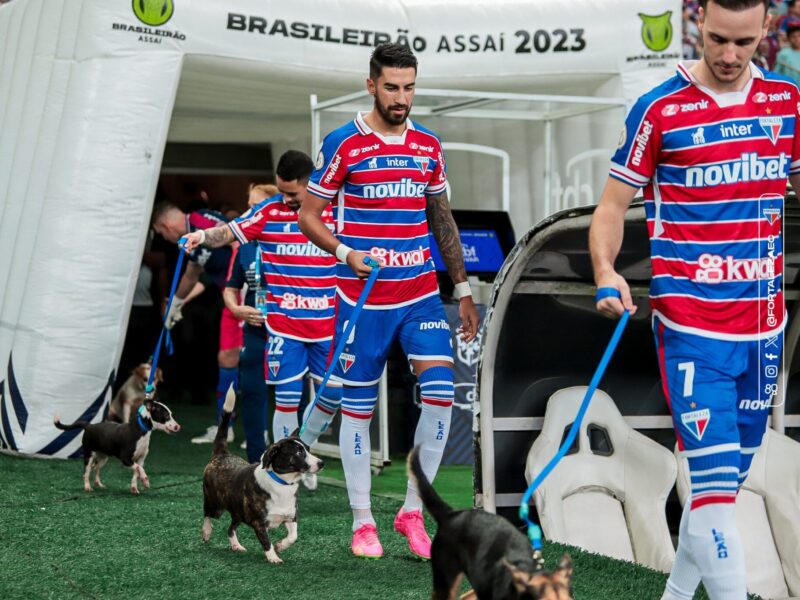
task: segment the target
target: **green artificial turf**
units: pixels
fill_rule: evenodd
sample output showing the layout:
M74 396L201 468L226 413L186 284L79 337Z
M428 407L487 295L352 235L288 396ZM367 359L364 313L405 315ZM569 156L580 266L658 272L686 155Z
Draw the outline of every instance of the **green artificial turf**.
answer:
M153 487L137 497L129 494L130 471L112 459L102 473L107 488L88 494L82 490L82 461L32 459L0 455L0 599L95 598L101 599L172 598L346 599L430 598L431 566L411 557L402 538L391 529L405 487L402 460L396 461L374 480L374 495L373 509L386 553L383 559L372 561L357 560L349 552L351 521L345 489L324 483L313 493L301 488L299 503L299 540L282 554L284 565L268 564L250 527L239 527L239 540L249 551L242 554L229 551L226 535L227 517L220 518L208 545L201 544L202 504L201 478L211 447L192 445L188 440L206 427L209 409L178 405L172 410L184 429L176 437L154 432L146 467ZM575 598L583 600L644 600L660 598L667 576L633 564L616 561L569 548L574 560ZM445 498L455 506L471 506L471 468L445 466L435 482ZM546 543L545 554L549 568L554 566L566 548ZM341 479L341 467L332 461L326 477ZM278 529L272 540L283 538L286 530Z

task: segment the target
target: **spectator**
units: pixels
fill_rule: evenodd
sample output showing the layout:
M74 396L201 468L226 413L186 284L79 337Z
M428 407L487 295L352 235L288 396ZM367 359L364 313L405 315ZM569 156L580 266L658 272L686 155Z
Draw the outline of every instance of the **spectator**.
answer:
M800 20L791 20L788 24L787 31L789 46L782 48L778 54L774 70L779 73L789 77L797 83L800 83Z

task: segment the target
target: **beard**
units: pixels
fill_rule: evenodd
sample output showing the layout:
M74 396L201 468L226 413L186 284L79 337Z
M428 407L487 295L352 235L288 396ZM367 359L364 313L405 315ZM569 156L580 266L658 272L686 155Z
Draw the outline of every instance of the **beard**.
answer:
M742 75L747 64L747 62L744 66L740 64L730 65L727 71L722 70L721 65L715 63L711 63L705 56L704 59L711 73L715 79L721 83L732 83L739 79Z
M376 96L374 106L383 119L388 123L395 126L402 125L408 117L410 112L411 106L392 105L387 107L382 105ZM402 114L398 115L390 111L394 108L400 108L404 109Z

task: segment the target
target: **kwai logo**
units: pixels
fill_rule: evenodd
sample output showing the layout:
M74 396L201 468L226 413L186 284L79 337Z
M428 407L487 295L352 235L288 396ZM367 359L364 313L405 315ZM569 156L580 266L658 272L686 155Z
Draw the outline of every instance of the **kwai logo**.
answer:
M698 258L698 267L696 271L694 281L713 284L725 281L752 281L768 279L775 276L775 259L771 257L765 257L758 259L737 259L731 256L722 256L705 253Z
M133 0L132 5L133 11L136 17L144 24L155 27L163 25L168 22L173 15L174 11L174 5L173 0Z
M673 31L671 20L672 11L668 11L660 15L648 15L641 13L637 14L642 19L641 38L646 47L655 52L661 52L667 49L672 41Z
M424 265L426 261L424 251L422 247L412 251L400 252L390 249L373 247L370 251L370 255L384 263L384 266L393 267L400 267L419 266Z
M280 304L280 307L288 310L301 309L319 310L328 308L330 305L329 298L325 296L319 297L307 297L291 293L285 293L282 297Z

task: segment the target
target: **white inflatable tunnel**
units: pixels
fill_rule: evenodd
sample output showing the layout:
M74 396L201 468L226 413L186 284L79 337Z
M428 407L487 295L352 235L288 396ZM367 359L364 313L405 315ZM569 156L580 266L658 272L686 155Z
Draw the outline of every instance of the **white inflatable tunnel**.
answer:
M668 74L680 52L680 1L672 0L541 1L397 0L393 2L302 0L287 2L263 0L12 0L0 7L0 444L5 451L64 457L80 452L76 431L60 432L51 425L56 410L64 421L100 419L118 361L166 141L190 142L249 141L271 142L275 153L292 145L311 151L309 94L325 99L363 89L370 47L384 40L410 44L420 60L420 87L634 97ZM531 181L541 175L534 153L538 141L520 139L515 152L526 156L510 168L523 224L534 217ZM467 188L480 182L480 172L464 176ZM465 132L466 142L493 132Z

